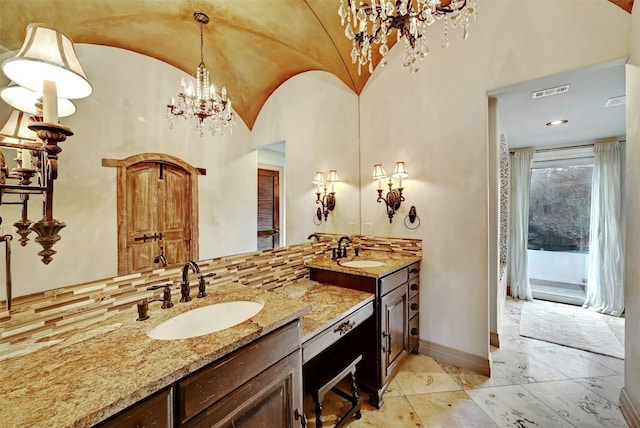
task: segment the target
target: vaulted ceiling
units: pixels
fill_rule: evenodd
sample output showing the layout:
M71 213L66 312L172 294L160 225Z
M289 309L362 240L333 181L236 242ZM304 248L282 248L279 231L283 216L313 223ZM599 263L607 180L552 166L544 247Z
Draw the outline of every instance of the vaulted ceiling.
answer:
M309 70L320 70L334 74L356 93L360 93L370 75L365 69L360 76L350 59L351 43L345 36L338 14L339 0L104 0L89 2L85 0L3 0L0 6L0 49L7 51L19 49L24 38L26 25L35 22L47 23L68 35L74 42L118 47L156 58L192 75L199 62L199 26L192 16L194 12L205 12L211 19L204 32L204 59L216 83L224 84L233 101L234 109L251 130L262 105L275 89L292 76ZM634 0L608 0L629 12L632 10ZM373 60L375 66L380 60L376 51Z

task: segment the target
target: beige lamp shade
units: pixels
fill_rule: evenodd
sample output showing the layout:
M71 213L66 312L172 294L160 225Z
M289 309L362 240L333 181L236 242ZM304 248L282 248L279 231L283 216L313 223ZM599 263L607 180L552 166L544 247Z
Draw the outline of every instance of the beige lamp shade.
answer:
M313 184L320 184L318 185L324 184L324 174L321 172L316 172L312 181Z
M394 170L394 172L391 177L398 178L406 178L410 175L407 172L405 162L399 161L401 162L396 162Z
M328 176L327 181L330 182L338 182L339 180L336 170L330 170Z
M36 92L42 92L44 80L56 82L58 98L75 99L87 97L92 93L92 88L78 60L72 40L64 34L43 24L28 24L26 31L26 36L22 47L16 56L3 62L2 69L6 76L17 84Z
M38 113L36 105L39 101L41 94L39 93L18 85L12 82L10 85L0 90L0 98L15 109L34 115ZM76 112L76 107L74 103L67 99L61 98L57 99L59 117L68 117Z
M27 113L17 110L12 110L12 111L7 121L0 131L0 141L17 144L24 143L24 142L31 143L36 142L36 133L28 128L29 120L29 116Z
M372 179L375 180L379 180L387 177L387 176L382 164L375 164L374 167Z

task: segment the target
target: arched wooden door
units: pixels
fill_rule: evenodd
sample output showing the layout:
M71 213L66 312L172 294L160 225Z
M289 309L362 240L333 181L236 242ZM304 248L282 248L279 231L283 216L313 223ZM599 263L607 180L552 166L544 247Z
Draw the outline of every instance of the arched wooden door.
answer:
M126 236L126 265L134 272L160 266L153 261L162 253L166 258L168 264L189 260L191 239L190 222L190 208L191 192L188 172L169 164L157 162L141 162L127 169L126 205L127 209Z
M118 166L118 271L120 275L162 267L160 255L164 255L168 265L175 264L198 259L198 226L197 175L204 174L204 170L196 169L180 160L163 154L144 154L121 160L103 159L103 166Z

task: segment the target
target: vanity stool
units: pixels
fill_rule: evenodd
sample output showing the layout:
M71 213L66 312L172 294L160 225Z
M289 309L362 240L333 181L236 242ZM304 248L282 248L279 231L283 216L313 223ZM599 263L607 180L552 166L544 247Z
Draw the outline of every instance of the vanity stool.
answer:
M315 404L316 423L316 427L322 427L322 403L327 392L331 391L351 402L351 406L347 412L341 416L334 428L342 427L346 425L351 417L355 415L358 420L361 416L361 406L357 391L356 378L355 379L356 366L362 359L362 355L355 356L342 353L336 353L332 355L320 355L304 365L303 370L304 388L305 394L310 394ZM350 394L338 388L337 386L344 378L348 378L350 389Z

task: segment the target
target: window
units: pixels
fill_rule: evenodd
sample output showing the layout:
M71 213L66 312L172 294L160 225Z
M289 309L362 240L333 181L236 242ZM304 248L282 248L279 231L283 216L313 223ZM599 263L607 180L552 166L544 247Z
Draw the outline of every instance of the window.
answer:
M564 166L537 168L532 169L531 176L528 240L528 249L533 250L572 252L588 252L589 246L589 227L593 166Z

